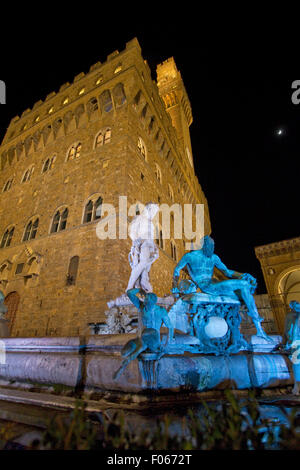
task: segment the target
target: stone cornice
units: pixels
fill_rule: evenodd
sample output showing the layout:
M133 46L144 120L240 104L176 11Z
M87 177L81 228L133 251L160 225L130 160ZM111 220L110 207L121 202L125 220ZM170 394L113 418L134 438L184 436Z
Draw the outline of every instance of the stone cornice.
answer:
M255 253L258 259L266 257L274 256L283 254L297 250L300 250L300 237L295 238L272 243L270 244L255 247Z

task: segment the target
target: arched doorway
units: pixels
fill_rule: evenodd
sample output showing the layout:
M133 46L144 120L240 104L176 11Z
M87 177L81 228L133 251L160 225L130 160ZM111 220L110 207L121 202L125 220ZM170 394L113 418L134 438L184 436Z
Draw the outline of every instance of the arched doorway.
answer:
M290 301L295 300L300 302L300 268L291 268L291 270L283 275L284 276L280 279L278 287L279 295L281 295L285 304L289 305Z
M13 328L20 299L20 296L15 290L7 295L4 301L4 302L8 309L7 313L6 313L5 317L9 322L9 326L10 334L12 335Z
M279 332L281 335L284 332L286 316L289 311L289 303L293 300L300 302L300 265L298 264L287 268L278 275L274 283L273 292L274 292L270 299L272 305L276 320Z

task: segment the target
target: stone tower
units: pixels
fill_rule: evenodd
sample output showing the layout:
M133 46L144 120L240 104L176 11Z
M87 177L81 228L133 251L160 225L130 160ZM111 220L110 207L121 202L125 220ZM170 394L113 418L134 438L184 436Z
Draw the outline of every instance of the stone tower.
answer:
M131 244L131 239L99 239L96 234L97 224L105 218L104 204L111 204L119 212L120 196L126 196L128 205L139 211L139 204L147 202L205 204L205 233L211 233L207 202L194 172L188 125L192 122L191 110L182 80L172 58L157 67L158 84L153 80L137 39L132 39L123 51L110 54L105 62L92 65L88 73L76 75L72 83L66 83L11 121L0 149L1 166L0 177L1 204L0 233L0 289L4 292L12 336L60 336L85 334L89 323L102 321L107 302L123 293L128 281L130 270L128 255ZM185 252L185 241L181 239L164 239L158 230L157 241L160 251L159 259L153 264L150 275L154 291L160 296L170 292L172 272L176 262Z
M173 57L172 57L157 66L157 83L160 95L163 99L166 109L171 118L174 127L186 162L193 167L193 161L191 143L189 128L193 120L191 106L181 75L177 68Z

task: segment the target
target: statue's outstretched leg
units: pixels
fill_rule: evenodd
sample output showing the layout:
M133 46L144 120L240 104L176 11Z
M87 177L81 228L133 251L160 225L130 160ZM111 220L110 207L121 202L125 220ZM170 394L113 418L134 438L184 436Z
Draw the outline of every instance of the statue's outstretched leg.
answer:
M148 292L152 292L152 287L149 281L149 272L151 267L151 263L149 263L142 272L141 277L140 283L143 290L148 293Z
M139 263L132 268L132 270L126 291L131 289L135 287L135 284L141 275L142 276L145 269L149 268L148 271L149 272L151 264L151 261L149 264L149 260L151 256L151 255L149 247L147 243L143 243L140 249L139 259ZM152 292L152 288L150 284L149 283L150 289ZM143 290L147 291L147 288Z
M295 382L292 392L295 395L300 395L300 384L299 382Z
M138 279L140 276L145 266L144 264L140 262L140 263L135 266L132 270L126 290L127 291L135 287L135 284Z
M121 353L123 357L128 357L122 363L119 369L114 373L113 378L115 380L120 376L131 361L137 358L140 353L144 351L147 347L140 338L135 338L137 339L130 340L123 348Z
M253 296L250 292L248 286L247 282L246 285L240 289L241 294L244 301L248 309L249 316L251 317L257 331L257 336L261 337L268 341L273 343L274 342L272 338L266 334L261 325L261 323L263 320L261 316L259 314Z

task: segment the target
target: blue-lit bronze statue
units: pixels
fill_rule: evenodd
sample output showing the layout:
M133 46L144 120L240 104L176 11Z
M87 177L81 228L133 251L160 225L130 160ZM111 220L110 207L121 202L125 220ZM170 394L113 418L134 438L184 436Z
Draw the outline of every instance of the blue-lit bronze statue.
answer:
M165 348L173 338L174 330L166 309L156 304L157 300L156 294L152 293L146 293L143 289L137 288L126 291L129 298L139 311L141 322L144 328L143 329L140 337L134 338L126 343L121 352L122 356L125 358L121 366L114 375L114 379L117 379L132 360L136 359L141 353L147 350L149 352L157 353L157 360L164 354ZM162 345L160 338L160 329L163 323L168 329L168 336L166 344ZM143 297L143 301L136 295L139 294Z
M214 240L209 236L204 236L202 249L198 250L194 250L185 254L174 269L173 278L173 289L176 289L179 280L180 272L183 268L187 268L189 274L192 280L201 291L211 296L212 302L214 297L219 296L225 296L244 301L245 304L248 309L248 314L252 319L257 331L257 335L269 341L273 342L264 331L261 325L262 318L260 316L257 309L253 295L255 291L257 283L254 277L247 273L243 274L228 269L214 252ZM214 267L217 268L229 278L228 280L218 281L213 278Z
M157 361L165 354L182 354L186 351L193 354L231 355L248 349L248 344L240 331L241 317L239 313L240 301L244 302L252 319L257 331L257 335L268 341L273 342L266 334L262 328L261 323L262 319L259 314L253 296L256 286L256 280L249 274L243 274L228 269L214 252L214 242L211 237L205 236L202 249L192 251L185 254L174 269L173 278L173 294L176 300L169 311L157 304L157 296L140 288L132 288L127 291L127 295L138 310L140 322L143 326L141 335L127 342L122 350L123 362L114 375L116 380L132 360L139 358L146 363L153 360L141 353L152 353L151 358ZM163 324L169 329L166 344L162 344L160 336L160 329ZM213 277L215 267L225 274L229 279L223 281L219 281ZM185 267L188 272L191 280L186 279L179 282L180 273ZM175 329L180 331L174 335Z
M294 375L294 384L293 393L298 396L300 392L300 303L296 301L291 301L289 305L291 309L291 313L287 315L286 328L285 334L287 338L287 342L285 347L291 354L290 359L291 359Z

